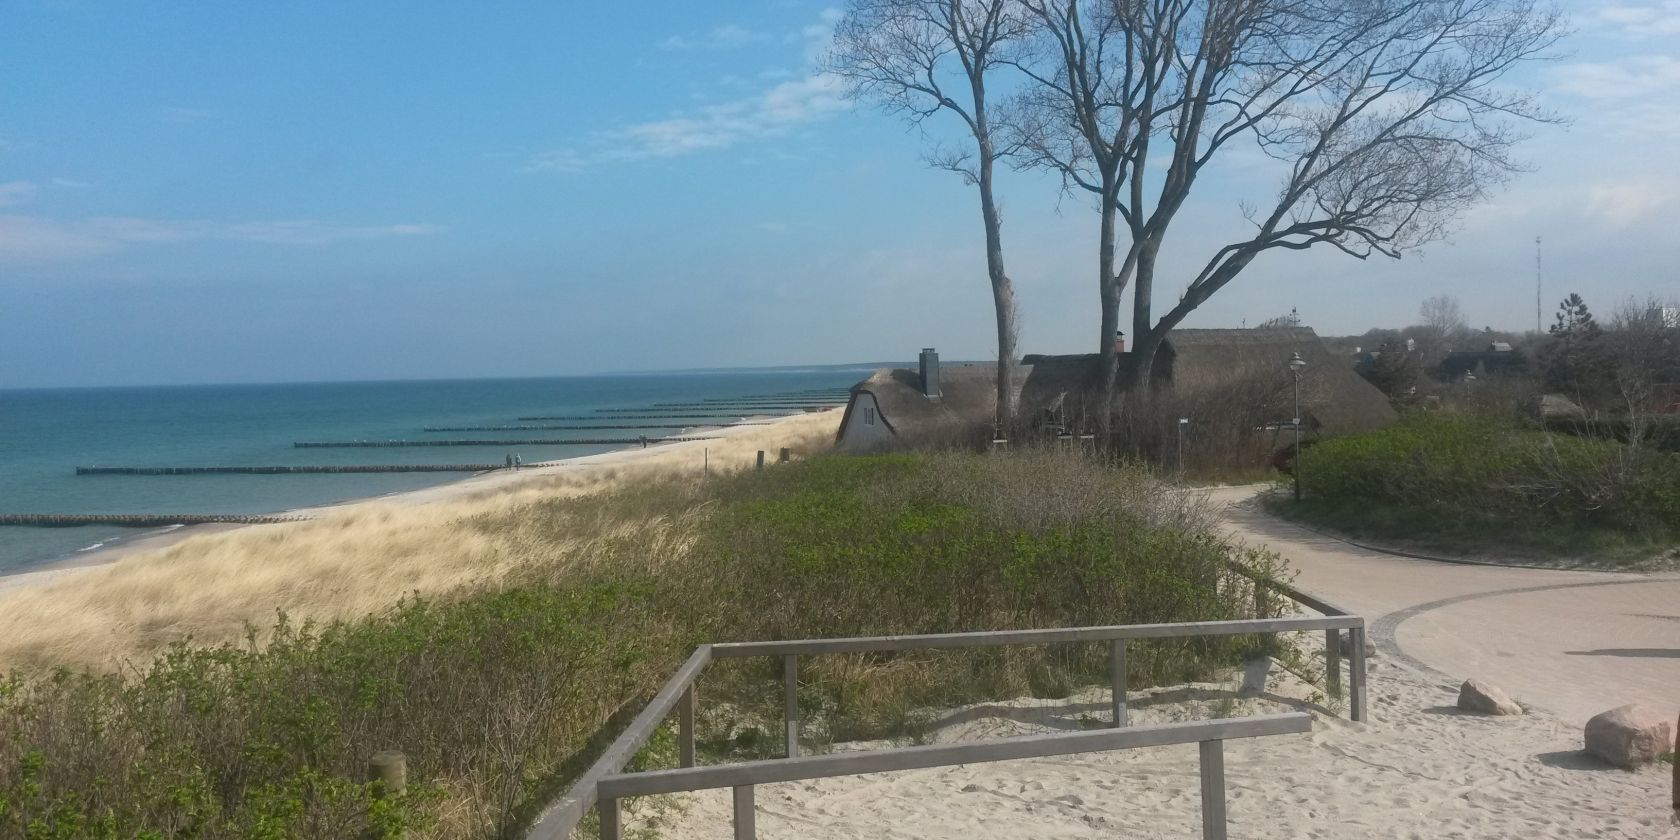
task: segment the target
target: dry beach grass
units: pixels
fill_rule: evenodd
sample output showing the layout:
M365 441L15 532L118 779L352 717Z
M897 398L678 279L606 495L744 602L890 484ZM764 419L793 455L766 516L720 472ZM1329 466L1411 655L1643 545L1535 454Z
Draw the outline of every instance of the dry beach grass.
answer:
M773 454L784 447L803 453L827 446L837 429L839 411L795 416L759 427L741 427L715 440L619 452L513 473L500 473L402 495L323 509L315 520L295 524L254 526L190 537L163 548L132 554L106 565L44 573L41 582L0 592L0 668L78 667L107 670L145 662L174 642L213 644L243 639L249 627L272 627L278 610L299 621L355 618L387 608L406 595L435 595L493 588L535 555L557 564L589 553L591 545L625 535L581 528L557 541L550 532L540 553L521 551L516 534L511 541L469 526L473 518L498 516L535 503L607 491L631 481L701 476L704 468L719 473L751 468L759 449ZM660 521L616 526L660 529Z

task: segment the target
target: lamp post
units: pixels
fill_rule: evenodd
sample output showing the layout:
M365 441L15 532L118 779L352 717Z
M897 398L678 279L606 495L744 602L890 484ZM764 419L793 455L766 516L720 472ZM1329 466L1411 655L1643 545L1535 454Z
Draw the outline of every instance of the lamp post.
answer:
M1307 363L1298 352L1294 352L1286 364L1292 375L1294 389L1294 435L1295 439L1293 464L1294 496L1297 502L1302 501L1301 473L1302 469L1300 388L1301 374Z
M1178 419L1177 428L1177 451L1178 471L1181 481L1184 474L1184 453L1183 442L1184 430L1189 421L1188 417L1182 417Z

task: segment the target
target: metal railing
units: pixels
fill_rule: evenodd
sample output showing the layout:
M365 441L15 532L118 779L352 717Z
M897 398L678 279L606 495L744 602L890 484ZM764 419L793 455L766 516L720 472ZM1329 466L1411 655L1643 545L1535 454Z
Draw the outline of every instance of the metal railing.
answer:
M1265 591L1272 590L1323 615L1174 623L715 644L699 646L642 711L559 801L544 813L527 834L528 840L566 840L591 807L598 807L602 840L619 840L619 800L628 796L733 787L736 838L753 838L753 787L758 784L877 772L1196 742L1200 744L1204 839L1225 839L1223 740L1310 731L1310 716L1300 713L1153 726L1127 727L1126 654L1129 640L1324 631L1327 688L1336 695L1340 684L1340 631L1349 636L1349 715L1354 722L1366 720L1365 620L1329 603L1234 564L1232 569L1255 583L1256 609L1262 609ZM973 743L800 757L800 722L797 698L799 657L805 655L1052 644L1072 642L1108 642L1113 729L1086 732L1006 738ZM712 659L778 655L783 661L785 758L695 768L696 681ZM676 711L680 769L626 774L622 770L672 712Z

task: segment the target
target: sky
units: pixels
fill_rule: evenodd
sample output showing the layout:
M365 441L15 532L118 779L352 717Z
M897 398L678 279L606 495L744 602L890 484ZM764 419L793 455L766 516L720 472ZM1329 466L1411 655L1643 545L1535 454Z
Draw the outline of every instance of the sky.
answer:
M959 137L947 119L916 127L846 97L816 66L840 11L824 2L448 3L351 2L194 3L129 0L0 0L0 387L28 387L515 376L908 359L926 345L953 359L996 356L976 194L956 176L924 164L929 145ZM1533 328L1536 236L1543 237L1546 315L1572 290L1604 312L1632 297L1680 295L1680 0L1575 0L1561 54L1514 77L1572 122L1538 128L1519 153L1532 169L1463 219L1451 237L1398 260L1357 261L1337 252L1270 252L1187 321L1187 327L1248 326L1292 310L1326 336L1414 322L1423 298L1456 295L1473 327ZM1005 261L1020 299L1022 352L1085 352L1096 345L1095 212L1043 173L1002 171ZM1167 245L1156 299L1176 298L1174 282L1240 228L1239 201L1276 188L1230 169L1191 202Z

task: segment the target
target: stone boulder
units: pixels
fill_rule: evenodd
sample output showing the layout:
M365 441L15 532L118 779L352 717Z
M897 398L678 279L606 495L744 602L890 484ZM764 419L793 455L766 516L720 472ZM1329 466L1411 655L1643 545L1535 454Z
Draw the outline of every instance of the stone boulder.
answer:
M1468 679L1461 685L1456 706L1461 710L1492 715L1523 715L1523 709L1499 688L1476 679Z
M1633 768L1653 761L1673 749L1674 735L1667 717L1647 708L1633 703L1604 712L1592 718L1585 726L1584 739L1586 751L1613 765L1625 768Z
M1338 634L1339 638L1338 648L1342 657L1347 658L1351 657L1353 652L1352 634L1344 631ZM1369 632L1367 632L1364 644L1366 658L1376 657L1377 649L1371 640Z

